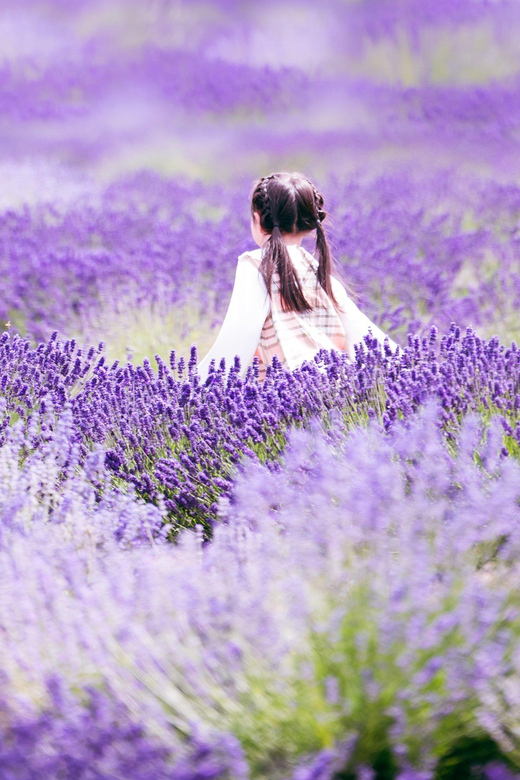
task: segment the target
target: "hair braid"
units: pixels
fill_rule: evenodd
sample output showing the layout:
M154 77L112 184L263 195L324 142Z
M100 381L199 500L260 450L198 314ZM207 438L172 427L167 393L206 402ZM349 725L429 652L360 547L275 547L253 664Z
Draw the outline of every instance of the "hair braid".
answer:
M297 173L274 173L256 180L251 197L251 212L259 214L261 231L269 234L262 246L262 257L260 269L270 296L273 276L276 272L279 276L279 290L283 311L309 312L313 308L306 298L299 278L294 268L283 235L309 233L316 229L316 244L313 256L318 260L317 283L327 294L336 307L338 306L332 288L331 273L341 279L332 258L323 222L328 215L324 208L324 198L314 185L304 175Z
M268 188L268 182L274 178L272 174L261 179L261 184L260 188L263 196L263 206L262 214L266 219L266 221L270 222L274 228L279 226L278 221L273 214L273 210Z
M326 216L323 210L324 198L314 185L312 185L313 193L314 197L314 201L316 220L317 224L320 224Z

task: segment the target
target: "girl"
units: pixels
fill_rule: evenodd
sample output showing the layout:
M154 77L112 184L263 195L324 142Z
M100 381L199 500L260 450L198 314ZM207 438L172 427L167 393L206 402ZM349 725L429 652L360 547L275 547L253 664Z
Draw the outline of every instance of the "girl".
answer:
M260 248L239 255L234 287L226 316L214 345L197 367L202 383L207 377L211 361L215 360L217 367L223 357L229 370L237 354L240 359L242 376L256 355L259 360L259 380L263 381L268 366L275 354L284 367L293 370L305 360L310 360L321 349L346 351L352 360L355 354L354 347L370 332L382 344L387 336L362 313L348 295L340 280L332 275L334 268L323 224L326 217L323 198L310 181L300 173L273 173L256 181L251 198L251 230L253 239ZM316 229L315 257L301 246L302 238L309 234ZM390 349L397 350L397 345L388 338Z

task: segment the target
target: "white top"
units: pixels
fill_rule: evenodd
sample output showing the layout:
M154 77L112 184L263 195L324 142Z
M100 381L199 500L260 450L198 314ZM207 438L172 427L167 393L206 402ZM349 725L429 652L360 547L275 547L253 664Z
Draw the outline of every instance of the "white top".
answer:
M270 310L270 300L263 277L253 264L240 261L237 265L234 286L226 315L216 340L210 350L197 367L198 374L203 383L207 377L210 363L214 358L217 370L223 357L226 363L226 371L233 365L235 356L239 356L241 364L241 376L245 374L248 366L252 361L259 342L263 326ZM354 345L360 343L369 332L382 344L386 337L393 352L399 346L394 342L362 313L356 305L349 297L342 283L334 277L330 277L334 295L342 311L337 311L346 334L348 349L347 355L353 361L355 357ZM297 245L286 245L290 256L299 252Z

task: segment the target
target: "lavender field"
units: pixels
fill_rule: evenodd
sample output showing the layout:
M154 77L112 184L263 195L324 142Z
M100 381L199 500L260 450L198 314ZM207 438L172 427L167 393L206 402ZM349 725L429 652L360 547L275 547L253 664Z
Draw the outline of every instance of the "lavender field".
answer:
M4 0L0 13L0 780L511 780L520 776L520 345L520 6L516 0L264 0ZM249 199L253 180L276 170L302 171L321 188L330 217L324 222L334 255L362 310L401 346L396 354L369 337L356 348L356 359L325 350L291 373L274 360L262 384L256 366L219 366L201 383L196 367L217 336L230 299L238 256L251 247Z

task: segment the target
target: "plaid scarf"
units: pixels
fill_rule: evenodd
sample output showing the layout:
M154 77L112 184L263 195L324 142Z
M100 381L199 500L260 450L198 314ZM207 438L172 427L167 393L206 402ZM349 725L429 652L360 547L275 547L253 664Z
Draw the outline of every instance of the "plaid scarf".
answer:
M312 307L310 312L283 311L279 292L280 282L278 272L274 272L272 281L271 308L263 326L255 355L259 360L259 380L264 381L267 366L271 364L273 356L277 356L283 367L292 370L300 366L303 361L310 361L320 349L347 350L347 343L344 329L338 314L332 302L317 280L318 261L301 246L297 251L289 250L294 269L298 277L304 296ZM238 260L251 262L258 270L261 262L260 252L254 251L241 254Z

